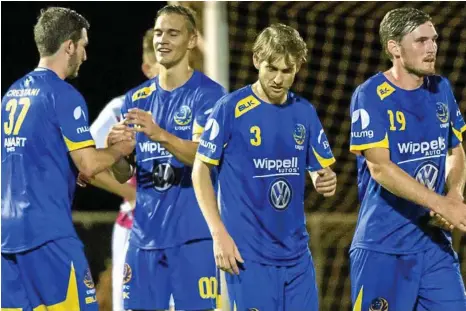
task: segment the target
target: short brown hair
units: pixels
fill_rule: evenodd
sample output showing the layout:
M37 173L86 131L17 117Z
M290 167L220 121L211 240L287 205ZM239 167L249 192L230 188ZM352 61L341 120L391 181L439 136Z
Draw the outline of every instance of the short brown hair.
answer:
M265 28L259 35L254 43L253 50L253 54L261 62L265 60L269 62L269 63L274 61L280 57L285 57L285 62L289 65L291 62L290 56L294 58L298 66L307 61L307 55L308 51L307 46L303 39L297 30L289 26L278 23Z
M411 33L414 29L428 21L431 21L431 17L426 13L420 10L413 8L398 8L390 11L386 14L380 24L379 33L381 44L386 55L389 59L393 59L393 55L387 50L387 44L389 40L393 40L399 43L405 35Z
M166 5L157 12L156 19L160 16L164 14L175 14L183 16L187 22L187 26L189 34L197 34L198 29L196 23L196 13L191 9L187 7L179 5Z
M37 48L41 57L53 55L59 48L62 43L68 40L72 40L76 44L82 36L82 28L89 29L91 24L81 15L75 11L67 8L57 7L50 7L42 11L34 28L34 37Z
M151 63L155 63L157 62L155 54L155 52L153 44L154 31L152 28L147 30L143 38L143 61L145 58Z

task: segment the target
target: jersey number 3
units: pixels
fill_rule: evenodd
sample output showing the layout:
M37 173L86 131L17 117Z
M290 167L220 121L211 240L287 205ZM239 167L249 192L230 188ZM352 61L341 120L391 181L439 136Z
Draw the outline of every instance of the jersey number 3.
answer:
M19 101L15 98L9 100L6 105L5 109L9 114L8 121L4 123L4 131L6 135L18 135L31 103L30 98L24 97L19 99ZM21 113L20 111L19 115L15 121L15 115L18 104L22 106Z
M250 129L250 133L254 135L254 137L250 139L250 141L251 145L256 146L260 146L261 144L261 131L260 127L256 126L252 126Z

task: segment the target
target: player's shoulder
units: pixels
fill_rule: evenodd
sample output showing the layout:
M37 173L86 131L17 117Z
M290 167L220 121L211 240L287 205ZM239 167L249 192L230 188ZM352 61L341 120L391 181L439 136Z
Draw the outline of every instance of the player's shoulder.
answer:
M379 100L381 101L393 94L396 90L394 86L391 84L382 72L378 72L369 78L364 82L357 87L354 94L362 95L366 98L368 98L372 101Z
M288 93L289 99L296 108L297 109L303 110L305 112L313 112L317 109L315 107L310 101L303 97L291 91Z
M426 77L425 78L425 85L428 90L432 92L437 93L438 91L447 90L451 89L451 85L450 81L446 77L439 75L431 75Z
M122 95L114 98L108 102L104 108L104 109L113 110L120 110L124 102L125 96L126 95Z
M135 87L126 92L125 96L130 102L134 104L139 101L143 99L147 98L153 94L157 89L157 85L156 81L157 77L147 80Z
M261 103L252 92L251 85L247 85L239 89L227 94L220 99L218 104L225 106L225 109L231 109L236 111L235 115L238 117L238 112L249 110L259 105Z
M193 90L201 96L209 96L216 97L217 99L221 97L227 93L226 89L221 85L203 73L198 71L194 71L195 78L194 76L195 82L194 80L193 86L196 90Z

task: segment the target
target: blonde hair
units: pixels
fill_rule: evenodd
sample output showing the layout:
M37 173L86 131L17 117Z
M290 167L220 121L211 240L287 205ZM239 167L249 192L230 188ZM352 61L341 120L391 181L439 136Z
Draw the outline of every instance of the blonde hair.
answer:
M280 23L278 24L274 24L266 28L260 33L255 42L253 48L253 54L255 58L261 62L266 60L270 63L282 57L285 57L285 61L289 66L294 61L298 66L307 61L307 56L308 50L305 42L297 30L289 26Z

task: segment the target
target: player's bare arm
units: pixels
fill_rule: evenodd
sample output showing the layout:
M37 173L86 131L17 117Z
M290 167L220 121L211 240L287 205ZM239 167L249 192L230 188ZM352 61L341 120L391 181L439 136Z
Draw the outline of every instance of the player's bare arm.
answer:
M317 192L321 194L325 197L330 197L334 195L336 190L337 182L337 178L336 174L329 166L320 170L313 172L309 172L314 186Z
M363 152L372 177L383 187L395 195L426 207L435 213L439 214L451 224L462 231L466 232L466 205L459 201L446 197L437 194L419 183L413 178L390 160L389 150L384 148L372 148Z
M125 199L130 202L134 202L136 197L136 188L127 183L121 183L115 178L110 170L106 169L89 180L89 183L96 187L100 188L107 191L117 195Z
M137 132L142 132L146 135L153 141L161 143L169 152L179 160L186 165L192 166L193 164L198 145L198 143L190 140L182 139L164 130L154 121L152 115L148 112L136 108L130 110L126 116L126 124L138 125L133 129Z
M244 262L234 241L227 231L220 217L219 211L212 182L210 173L211 165L203 162L197 159L194 163L192 174L193 185L198 203L212 235L214 243L214 254L217 267L229 273L239 275L239 270L237 261L242 263Z
M111 166L121 158L130 154L134 148L131 143L125 142L120 142L108 148L102 149L96 149L93 147L84 148L76 150L70 152L71 158L80 172L89 178Z
M461 200L459 201L464 201L463 193L466 181L466 158L463 146L460 143L459 145L449 150L448 160L448 165L450 168L447 177L446 185L448 190L447 196L451 198Z

